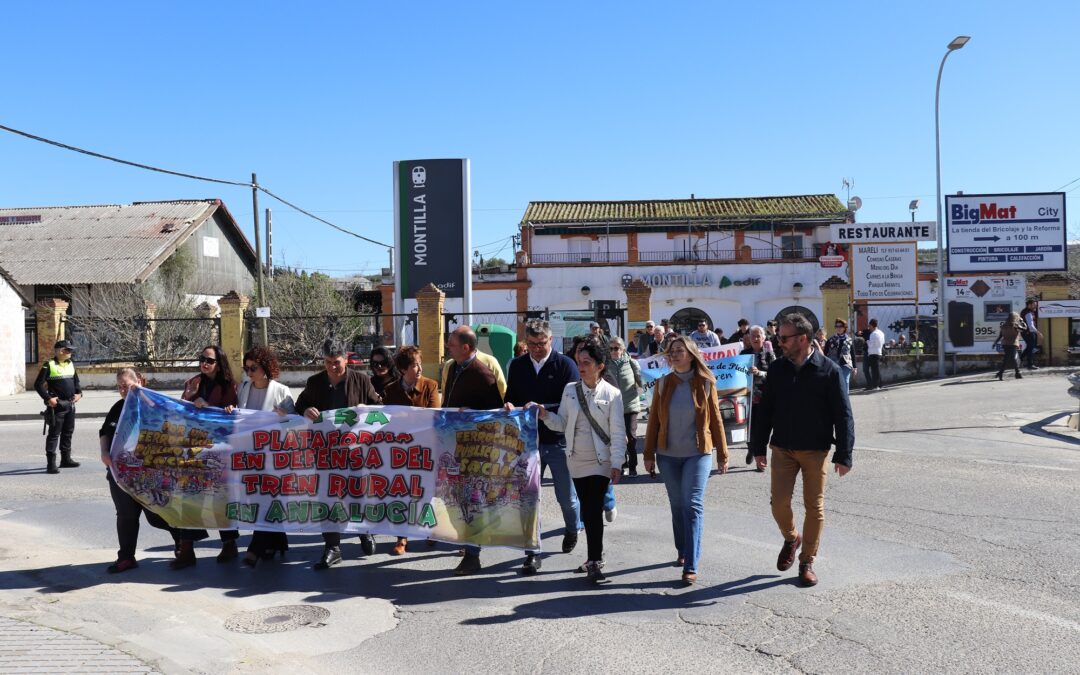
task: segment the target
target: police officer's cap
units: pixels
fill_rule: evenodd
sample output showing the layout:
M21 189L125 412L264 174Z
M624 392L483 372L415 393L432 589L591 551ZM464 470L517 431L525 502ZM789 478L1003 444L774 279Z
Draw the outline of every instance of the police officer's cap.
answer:
M54 349L58 350L65 349L70 351L74 351L72 343L68 340L58 340L54 345Z

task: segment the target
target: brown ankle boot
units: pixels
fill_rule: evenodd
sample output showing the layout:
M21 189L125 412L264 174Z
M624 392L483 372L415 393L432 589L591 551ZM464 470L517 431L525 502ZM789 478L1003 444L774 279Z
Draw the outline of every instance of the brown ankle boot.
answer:
M222 551L217 555L216 560L219 563L223 563L231 561L238 557L238 550L235 540L222 541Z
M175 559L170 562L170 568L174 570L179 570L196 565L197 560L194 551L194 542L189 540L180 540Z

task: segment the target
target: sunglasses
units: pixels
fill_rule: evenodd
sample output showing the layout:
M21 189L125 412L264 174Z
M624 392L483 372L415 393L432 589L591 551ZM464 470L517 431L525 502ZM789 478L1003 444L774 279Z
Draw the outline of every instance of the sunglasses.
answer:
M198 360L200 361L198 362L212 365L217 363L217 359L212 357L200 356Z
M244 367L243 365L243 370L248 373L253 373L259 370L259 366L258 365L254 365L250 366L245 365Z
M378 360L374 360L369 363L373 369L381 369L388 368L388 365L386 361Z

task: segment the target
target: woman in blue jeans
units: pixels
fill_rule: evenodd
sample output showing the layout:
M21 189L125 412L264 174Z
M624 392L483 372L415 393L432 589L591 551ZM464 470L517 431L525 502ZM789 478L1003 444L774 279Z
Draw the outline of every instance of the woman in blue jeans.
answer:
M703 499L706 483L711 472L714 448L718 453L717 462L721 474L727 473L728 452L718 400L715 378L705 363L693 341L680 336L673 338L664 354L673 371L657 381L648 420L645 442L644 463L646 470L654 476L658 464L668 495L671 509L673 534L678 557L676 565L682 567L682 581L687 584L695 584L697 577L703 517Z

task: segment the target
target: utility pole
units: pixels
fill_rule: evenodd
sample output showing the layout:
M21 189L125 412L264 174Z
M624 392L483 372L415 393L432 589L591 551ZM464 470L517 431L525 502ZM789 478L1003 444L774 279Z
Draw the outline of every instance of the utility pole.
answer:
M272 235L272 213L270 208L266 208L265 213L266 243L266 274L272 277L273 273Z
M259 210L258 201L258 185L256 175L253 171L251 178L253 209L254 231L256 250L256 265L257 269L256 286L256 308L264 307L263 266L261 246L260 227L258 215ZM266 317L259 317L261 344L265 347L268 343Z

